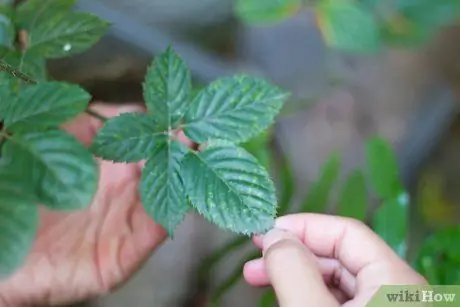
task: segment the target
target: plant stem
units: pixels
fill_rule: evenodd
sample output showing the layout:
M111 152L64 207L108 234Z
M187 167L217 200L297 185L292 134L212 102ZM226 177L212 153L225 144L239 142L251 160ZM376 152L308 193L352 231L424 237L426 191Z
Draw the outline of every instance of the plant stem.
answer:
M245 263L260 256L260 251L257 251L250 254L243 259L239 264L232 274L218 286L213 295L211 301L211 307L220 307L220 302L224 295L241 279L243 270Z
M223 258L231 252L247 244L251 240L247 237L242 236L234 239L222 247L215 251L210 255L204 259L199 267L198 272L198 283L204 283L213 267Z
M86 109L85 112L89 115L100 120L100 121L105 122L109 119L108 118L96 112L89 109Z

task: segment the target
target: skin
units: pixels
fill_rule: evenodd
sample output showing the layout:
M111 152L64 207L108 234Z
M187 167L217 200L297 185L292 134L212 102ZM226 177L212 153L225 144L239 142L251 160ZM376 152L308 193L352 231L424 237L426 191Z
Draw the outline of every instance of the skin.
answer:
M361 307L366 305L379 287L385 284L427 284L426 280L405 262L378 236L362 223L348 218L314 214L296 214L282 217L277 220L275 228L264 236L254 238L255 245L262 249L263 257L246 263L244 273L246 281L253 286L272 286L276 294L281 307L307 306L312 307Z
M152 253L167 237L166 231L145 214L140 202L138 192L142 163L126 164L116 164L99 160L100 170L99 187L93 201L86 210L75 212L52 212L45 209L41 210L41 225L34 245L24 266L8 280L0 281L0 306L34 306L73 303L106 293L118 287L137 271ZM96 133L103 123L85 113L62 127L88 147ZM124 112L144 112L143 108L134 105L121 107L96 104L91 109L107 117L112 117ZM182 134L178 136L183 142L190 145Z

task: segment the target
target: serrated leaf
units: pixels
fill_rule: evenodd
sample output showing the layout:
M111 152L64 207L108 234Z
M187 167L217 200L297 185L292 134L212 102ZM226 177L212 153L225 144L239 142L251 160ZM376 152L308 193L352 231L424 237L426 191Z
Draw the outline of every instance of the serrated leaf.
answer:
M186 192L193 207L207 219L221 228L244 234L261 234L273 226L277 205L274 186L267 172L257 161L254 157L241 148L229 145L207 147L205 151L198 153L190 152L185 156L181 165L181 172Z
M142 172L142 177L140 189L141 200L147 214L151 216L154 220L165 228L172 238L175 228L182 222L186 214L190 210L180 173L180 163L182 159L187 152L187 148L177 142L173 142L164 143L156 147L151 153L149 159Z
M160 54L153 64L148 70L143 87L144 97L149 110L156 120L162 127L167 128L174 126L183 116L189 104L189 100L192 92L191 76L188 68L184 61L169 47L166 52Z
M0 165L0 279L10 277L25 261L36 235L39 219L38 207L33 196L24 188L24 184L18 174L10 171L2 162Z
M393 248L402 258L405 258L407 249L406 241L408 232L408 195L404 192L400 192L397 197L384 200L383 203L374 214L372 225L375 232L385 240L387 244Z
M29 51L25 52L15 50L13 51L8 51L6 54L2 55L2 61L4 62L31 80L40 82L41 81L45 81L47 78L47 73L46 69L45 60L43 57L39 56L34 52ZM32 83L30 82L24 82L27 83Z
M108 23L89 13L79 12L60 12L45 20L31 29L28 36L28 48L33 51L47 58L59 58L68 56L85 51L91 47L101 39L109 27Z
M267 24L279 22L297 13L302 8L302 0L236 0L235 9L236 14L242 21L253 24Z
M139 113L125 113L109 119L99 131L93 141L91 149L94 154L106 160L117 162L137 162L149 157L157 145L166 142L168 138L168 132L161 130L156 122L150 115Z
M252 138L247 142L241 145L242 149L243 148L251 154L256 157L259 162L264 168L269 169L272 164L272 160L270 148L270 142L272 138L273 133L272 129L270 129Z
M45 130L50 128L54 128L78 115L86 109L91 98L89 94L77 85L55 82L48 82L26 87L20 91L17 98L14 102L9 104L5 111L5 120L4 124L7 130L11 132L30 131Z
M341 158L339 154L333 152L328 158L325 163L321 167L319 176L316 182L315 182L308 188L308 192L301 206L301 212L306 212L323 213L325 210L328 203L330 197L330 193L332 189L335 184L339 174L341 165Z
M31 133L10 137L3 146L2 158L10 162L12 168L18 174L22 174L22 181L26 184L33 186L36 197L43 204L53 209L62 210L78 209L87 207L90 203L96 190L98 182L98 169L97 164L92 155L77 139L58 129L44 132Z
M77 0L28 0L22 2L18 7L16 11L16 23L23 29L30 30L50 18L57 13L61 13L69 11L75 4Z
M375 190L380 197L385 199L396 198L403 189L403 185L400 178L399 169L395 153L389 142L382 138L375 137L366 142L365 147L365 153L368 172L372 184Z
M271 125L288 97L287 93L263 80L247 76L223 77L210 84L195 97L186 115L186 123L183 127L186 135L197 143L203 143L210 139L223 139L238 143L245 142L259 134Z
M364 176L361 171L354 171L349 175L342 188L339 198L338 213L340 216L344 216L364 221L366 217L368 200L367 199L367 190Z
M381 46L379 27L371 11L366 10L363 6L358 3L351 1L329 0L322 0L318 2L316 9L318 25L326 42L330 47L349 52L374 52L380 50Z

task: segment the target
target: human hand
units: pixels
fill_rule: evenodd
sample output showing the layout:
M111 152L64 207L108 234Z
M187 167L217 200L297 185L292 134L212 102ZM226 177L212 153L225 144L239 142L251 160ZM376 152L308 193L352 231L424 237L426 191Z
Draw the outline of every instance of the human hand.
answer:
M126 281L165 239L167 235L164 229L152 221L143 210L138 195L138 187L141 171L141 163L125 164L115 164L105 161L100 161L100 174L98 190L91 204L86 210L77 212L54 212L45 209L41 210L41 225L34 245L24 266L8 280L0 281L0 306L34 306L73 303L106 293ZM102 126L102 122L83 113L63 128L76 137L84 144L89 146L98 129ZM103 105L95 105L92 109L109 118L124 112L143 112L140 106L128 106L122 107Z
M279 218L276 222L275 228L263 236L254 238L254 242L263 252L263 257L246 263L244 270L245 279L250 284L256 286L272 285L281 307L307 306L312 307L335 307L339 306L354 307L361 307L366 305L378 289L383 285L427 284L426 280L401 259L382 239L361 222L346 218L315 214L296 214Z

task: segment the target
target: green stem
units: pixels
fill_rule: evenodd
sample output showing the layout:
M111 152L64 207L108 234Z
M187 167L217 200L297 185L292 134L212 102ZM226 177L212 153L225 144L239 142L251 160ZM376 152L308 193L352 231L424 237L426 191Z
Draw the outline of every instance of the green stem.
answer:
M103 122L105 122L109 119L108 118L96 112L89 109L86 109L85 112L89 115L96 118L97 119L98 119Z
M242 236L234 239L222 247L215 251L210 255L203 260L198 270L198 279L199 283L204 283L208 277L209 273L216 264L223 258L231 252L247 244L251 240L247 237Z
M224 296L242 277L242 273L245 263L256 258L260 257L260 251L258 251L250 254L242 260L232 274L217 287L212 297L211 302L211 306L215 307L219 307L221 305L220 302Z

